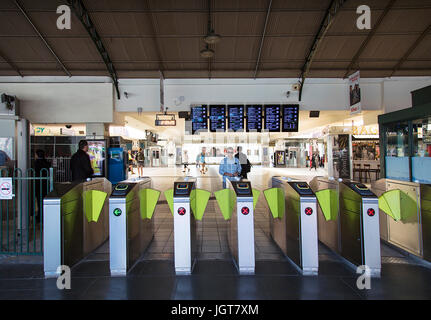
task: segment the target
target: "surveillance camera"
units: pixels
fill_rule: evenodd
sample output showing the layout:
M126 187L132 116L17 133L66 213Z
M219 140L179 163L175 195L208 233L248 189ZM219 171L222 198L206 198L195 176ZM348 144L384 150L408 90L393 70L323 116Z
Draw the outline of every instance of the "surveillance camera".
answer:
M65 125L65 126L67 129L71 129L72 127L72 125L68 124L69 125Z
M289 91L286 92L286 97L289 98L291 92Z
M126 98L127 100L128 98L128 93L126 92L124 92L124 94Z

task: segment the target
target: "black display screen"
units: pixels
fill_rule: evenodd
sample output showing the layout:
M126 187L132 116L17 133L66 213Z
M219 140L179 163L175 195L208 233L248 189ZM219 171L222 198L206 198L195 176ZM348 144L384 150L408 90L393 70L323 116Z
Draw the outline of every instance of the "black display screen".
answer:
M285 132L298 132L299 114L299 105L283 105L282 126L282 131Z
M195 134L195 132L202 131L207 131L208 129L208 123L207 108L206 104L201 106L196 106L191 108L192 128L192 134Z
M281 106L279 105L265 105L264 127L268 132L280 132L281 130L280 126L281 112Z
M252 131L257 132L261 132L262 128L262 120L263 106L261 105L247 105L246 108L246 131L248 132Z
M213 132L223 131L223 133L226 129L226 106L224 105L210 105L209 109L210 131Z
M244 129L244 105L229 105L228 108L228 128L229 130L238 131L243 131Z

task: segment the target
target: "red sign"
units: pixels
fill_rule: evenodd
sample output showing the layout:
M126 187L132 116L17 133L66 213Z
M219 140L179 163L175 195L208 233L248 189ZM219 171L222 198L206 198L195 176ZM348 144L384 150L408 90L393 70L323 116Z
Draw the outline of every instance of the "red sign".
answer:
M250 210L249 209L248 207L244 207L241 209L241 213L244 215L248 215Z
M187 210L183 207L179 207L181 208L178 208L178 214L182 216L185 215L186 211Z
M373 217L375 214L375 210L371 208L367 210L367 212L368 216Z
M305 209L305 214L309 216L312 215L313 211L312 208L308 207Z

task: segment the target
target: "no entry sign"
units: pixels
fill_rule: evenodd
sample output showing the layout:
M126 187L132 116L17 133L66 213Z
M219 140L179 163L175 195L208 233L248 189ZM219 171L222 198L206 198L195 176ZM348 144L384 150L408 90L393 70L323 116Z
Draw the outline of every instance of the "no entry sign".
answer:
M0 199L3 200L9 200L13 198L13 193L12 178L0 178Z

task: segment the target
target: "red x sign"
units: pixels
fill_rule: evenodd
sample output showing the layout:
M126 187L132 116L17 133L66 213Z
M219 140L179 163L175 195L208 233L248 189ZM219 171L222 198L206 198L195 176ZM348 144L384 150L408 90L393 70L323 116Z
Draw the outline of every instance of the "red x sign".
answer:
M248 215L249 213L249 208L247 207L243 207L241 210L242 214L244 215Z
M305 209L305 214L309 216L312 215L313 211L312 208L308 207Z
M182 216L183 215L185 215L186 211L187 210L183 207L179 207L181 208L178 208L178 214Z
M371 208L367 210L367 212L368 216L373 217L375 214L375 210Z

